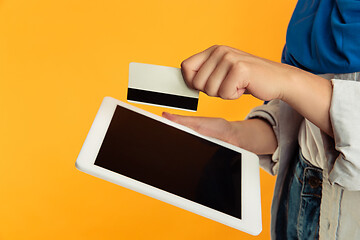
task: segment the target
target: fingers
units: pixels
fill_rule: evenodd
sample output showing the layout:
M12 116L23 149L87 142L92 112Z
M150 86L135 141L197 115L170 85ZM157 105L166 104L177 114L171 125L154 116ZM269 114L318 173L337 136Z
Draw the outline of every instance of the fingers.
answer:
M186 60L182 64L182 69L185 80L189 87L202 91L211 96L226 99L236 99L245 93L250 93L255 97L265 101L280 98L284 90L283 83L289 74L289 67L272 61L260 58L233 48L225 46L219 46L215 45L202 52L195 55Z
M163 112L162 115L165 118L174 122L188 127L196 131L198 131L199 127L201 124L201 117L187 116L178 115L174 114L171 114L167 112Z
M215 57L214 58L214 54L212 53L207 60L206 60L198 71L193 78L194 79L189 80L189 81L193 87L194 88L196 89L204 92L205 88L205 86L207 83L209 77L214 70L217 66L219 60Z
M206 136L216 138L226 142L230 142L234 138L233 129L233 125L229 122L224 119L220 118L199 117L191 116L185 116L172 114L165 112L163 112L162 116L172 121L180 124L190 128L199 133Z
M189 79L189 80L194 88L198 90L202 91L208 94L208 93L205 88L209 80L209 78L213 73L214 71L222 73L219 75L224 77L224 69L226 72L226 68L222 69L227 66L229 62L230 61L225 60L224 57L229 55L230 48L225 46L217 46L212 49L212 51L207 59L202 65L192 80ZM220 81L224 78L216 78L212 80L219 81Z
M185 60L182 64L182 70L184 78L188 86L195 89L205 92L208 96L219 97L226 99L236 99L244 93L246 84L241 83L241 75L238 74L242 72L236 69L238 63L246 54L226 46L219 46L215 45Z
M248 87L249 82L249 78L247 75L246 66L243 62L242 64L237 64L232 66L231 69L225 79L221 82L221 86L219 88L218 94L221 98L226 99L236 99L240 97L245 92L247 87Z
M225 79L229 72L231 67L231 63L227 61L220 61L220 62L216 67L209 77L204 88L204 92L208 95L214 97L219 96L219 89L222 83L221 79Z
M207 61L214 49L216 49L217 45L215 45L205 50L204 51L194 55L185 60L181 63L181 69L183 77L186 83L190 88L194 88L196 89L193 85L193 80L197 73L204 63L206 61Z

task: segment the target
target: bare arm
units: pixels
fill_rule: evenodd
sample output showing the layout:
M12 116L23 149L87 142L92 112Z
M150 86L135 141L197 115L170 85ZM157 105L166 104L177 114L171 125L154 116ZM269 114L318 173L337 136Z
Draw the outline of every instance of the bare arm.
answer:
M249 54L236 49L225 46L219 46L215 45L183 61L182 66L182 70L185 81L191 87L204 92L210 96L220 97L224 99L238 99L245 91L264 101L276 99L281 99L289 104L302 115L329 135L333 137L329 111L332 93L332 88L331 83L327 80L315 75L285 64L278 63Z
M195 117L176 115L164 112L163 116L168 119L193 129L201 134L211 137L216 138L242 148L260 155L261 154L273 154L277 146L277 141L272 128L266 121L259 119L253 119L242 121L229 122L224 119L219 118Z
M330 136L333 137L333 131L330 119L330 107L332 95L332 84L328 80L307 72L294 68L292 75L284 85L283 92L281 99L291 105L295 110Z

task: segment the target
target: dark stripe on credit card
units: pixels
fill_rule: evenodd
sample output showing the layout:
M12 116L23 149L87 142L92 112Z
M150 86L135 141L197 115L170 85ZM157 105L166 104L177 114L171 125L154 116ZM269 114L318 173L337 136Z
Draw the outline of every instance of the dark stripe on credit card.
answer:
M127 100L141 102L150 104L154 104L166 106L171 107L186 109L196 111L197 109L198 102L198 98L187 97L169 94L150 91L145 90L141 90L132 88L128 88Z

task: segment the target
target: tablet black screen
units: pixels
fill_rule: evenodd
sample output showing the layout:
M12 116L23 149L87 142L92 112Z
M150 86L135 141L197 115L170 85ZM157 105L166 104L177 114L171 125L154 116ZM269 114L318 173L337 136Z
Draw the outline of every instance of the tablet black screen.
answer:
M117 106L103 142L95 162L96 165L118 173L193 201L235 217L241 219L241 154L160 122L122 107Z

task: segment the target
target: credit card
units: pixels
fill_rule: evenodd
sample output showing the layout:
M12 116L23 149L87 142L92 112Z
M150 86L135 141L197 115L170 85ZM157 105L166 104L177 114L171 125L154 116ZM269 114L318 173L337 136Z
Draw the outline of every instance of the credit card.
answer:
M129 66L129 77L127 99L130 102L134 102L143 104L152 105L185 110L191 111L195 111L197 110L199 95L199 91L188 88L182 76L180 68L169 67L156 65L132 62Z

